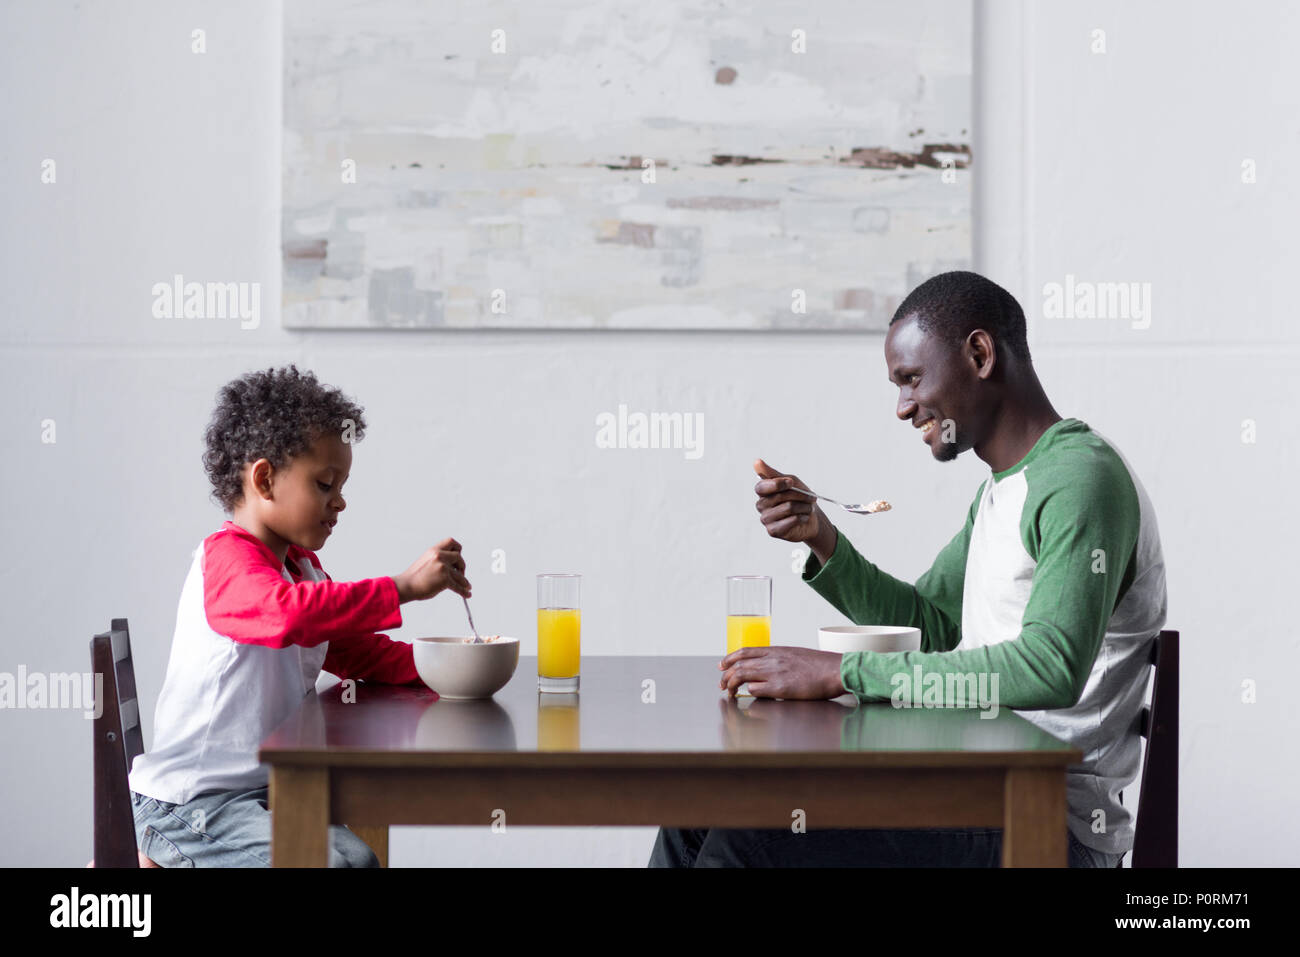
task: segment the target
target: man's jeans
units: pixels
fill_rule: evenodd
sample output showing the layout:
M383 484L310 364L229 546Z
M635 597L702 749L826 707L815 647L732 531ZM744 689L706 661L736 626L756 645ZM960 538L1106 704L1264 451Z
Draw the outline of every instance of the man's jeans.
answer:
M186 804L173 804L132 792L132 801L139 849L161 867L270 867L270 817L267 786L248 791L208 792L197 796ZM378 867L380 862L366 843L344 826L330 826L329 831L329 867Z
M999 867L1001 862L1002 829L971 828L871 829L857 830L813 829L798 834L787 828L771 830L719 829L688 830L661 827L648 866L654 867ZM1123 856L1091 850L1069 833L1069 867L1118 867Z

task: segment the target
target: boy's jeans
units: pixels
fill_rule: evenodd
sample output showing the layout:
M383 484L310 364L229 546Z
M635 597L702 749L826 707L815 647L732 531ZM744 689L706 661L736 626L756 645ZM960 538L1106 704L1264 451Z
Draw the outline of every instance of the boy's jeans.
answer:
M799 835L787 828L771 830L724 829L687 830L661 827L648 866L654 867L999 867L1001 860L1002 829L998 828L822 830L812 829ZM1069 834L1069 867L1118 867L1123 855L1098 852L1087 847Z
M182 805L160 801L132 791L132 799L138 845L144 854L162 867L270 867L270 820L268 787L245 791L207 792ZM330 826L329 831L329 867L379 867L379 861L367 844L344 826Z

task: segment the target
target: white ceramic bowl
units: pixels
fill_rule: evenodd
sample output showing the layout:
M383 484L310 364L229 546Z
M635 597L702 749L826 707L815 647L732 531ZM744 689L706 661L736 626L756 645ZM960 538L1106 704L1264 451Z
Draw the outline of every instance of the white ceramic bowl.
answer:
M490 697L507 683L514 674L519 658L519 639L502 637L492 642L472 644L459 637L420 637L413 641L413 652L416 669L424 683L442 697L453 700L481 699Z
M819 629L819 648L824 651L843 653L866 651L881 652L914 651L921 649L921 629L905 626L861 625L829 626Z

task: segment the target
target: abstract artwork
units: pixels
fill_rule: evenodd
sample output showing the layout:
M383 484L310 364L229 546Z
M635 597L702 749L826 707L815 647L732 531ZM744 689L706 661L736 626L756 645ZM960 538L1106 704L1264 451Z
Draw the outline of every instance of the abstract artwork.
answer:
M283 323L290 328L393 328L883 330L902 296L931 274L970 266L971 4L946 2L688 2L684 0L540 0L536 3L290 0L284 3Z

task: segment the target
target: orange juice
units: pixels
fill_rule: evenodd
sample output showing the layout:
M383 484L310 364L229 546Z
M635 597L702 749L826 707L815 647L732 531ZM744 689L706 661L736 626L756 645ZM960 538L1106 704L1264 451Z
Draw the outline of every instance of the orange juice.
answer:
M765 647L770 645L770 616L746 615L727 615L727 654L733 652L742 647Z
M579 675L580 649L580 631L581 611L574 608L538 608L538 676L553 678L567 678Z

